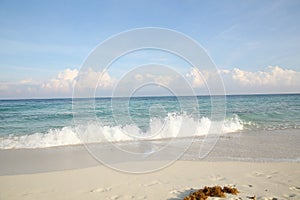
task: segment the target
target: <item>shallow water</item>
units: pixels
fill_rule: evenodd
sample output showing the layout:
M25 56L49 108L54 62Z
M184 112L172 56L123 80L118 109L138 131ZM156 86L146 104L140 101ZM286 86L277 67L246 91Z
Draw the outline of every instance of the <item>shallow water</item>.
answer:
M218 134L226 134L238 132L245 134L251 134L262 131L270 131L270 135L277 130L294 130L300 133L300 94L284 94L282 95L242 95L219 97L200 96L196 98L190 97L148 97L118 98L78 99L74 101L70 99L8 100L0 100L0 149L41 148L55 146L79 144L83 142L89 143L98 142L111 142L145 140L162 139L167 138L203 136L210 132L214 132ZM212 113L213 108L220 109L220 116L213 118ZM218 105L218 99L227 101L224 107ZM222 117L226 118L223 125Z

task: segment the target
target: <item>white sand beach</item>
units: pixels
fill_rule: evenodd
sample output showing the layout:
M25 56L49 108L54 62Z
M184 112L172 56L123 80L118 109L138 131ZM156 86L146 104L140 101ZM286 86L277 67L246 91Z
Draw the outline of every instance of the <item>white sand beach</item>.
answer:
M197 159L201 140L195 142L181 158L168 167L163 167L160 162L169 157L174 157L172 153L177 153L176 149L189 140L179 140L167 155L160 160L134 161L117 158L118 149L113 150L107 145L99 144L100 152L108 152L111 157L122 162L115 165L119 169L148 169L154 166L160 166L164 168L149 173L133 174L116 171L94 160L82 145L36 149L13 149L0 151L0 200L7 200L20 199L24 200L59 199L63 200L67 199L74 200L89 199L106 200L119 199L178 200L182 199L195 189L200 189L206 186L234 186L241 192L237 195L227 195L227 199L250 199L254 196L258 199L300 199L300 169L298 144L299 134L290 131L283 134L276 132L270 134L262 132L249 134L237 133L220 138L208 156L204 159ZM134 147L133 143L128 143L128 147ZM124 144L120 143L120 147L125 148ZM152 144L162 145L162 142Z
M177 161L172 165L156 172L145 174L133 174L121 173L104 166L99 166L81 169L32 174L0 176L0 199L5 200L20 199L24 200L43 199L70 199L74 200L87 199L150 199L173 200L182 199L194 189L199 189L205 186L212 186L217 185L224 186L228 185L236 187L240 192L237 196L233 195L227 195L227 199L249 199L254 196L258 199L300 199L300 163L261 163L239 162L216 162L194 161ZM218 198L208 198L211 199L220 199Z

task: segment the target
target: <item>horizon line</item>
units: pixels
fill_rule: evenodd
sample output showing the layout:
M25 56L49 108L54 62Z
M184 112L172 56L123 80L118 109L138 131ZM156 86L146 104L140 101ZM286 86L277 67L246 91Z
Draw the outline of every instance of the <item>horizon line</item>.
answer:
M136 98L140 98L163 97L177 97L173 95L141 95L139 96L117 96L113 97L109 96L97 97L79 97L75 98L71 97L48 97L42 98L42 97L22 98L0 98L0 101L7 101L12 100L10 101L17 100L50 100L69 99L100 99L119 98L129 98L133 97ZM200 97L217 96L249 96L254 95L252 96L259 95L300 95L300 93L296 93L298 92L294 93L250 93L230 94L217 94L213 95L207 94L197 94L196 97ZM194 97L191 95L180 95L180 97Z

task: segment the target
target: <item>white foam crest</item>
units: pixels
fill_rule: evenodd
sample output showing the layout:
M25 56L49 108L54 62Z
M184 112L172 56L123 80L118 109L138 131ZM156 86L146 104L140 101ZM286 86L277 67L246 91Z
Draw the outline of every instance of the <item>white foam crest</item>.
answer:
M237 132L238 131L243 130L244 126L244 124L249 124L244 122L237 116L239 115L234 114L233 117L226 119L223 124L223 133Z
M69 127L65 127L61 129L52 129L50 130L46 133L33 133L35 134L17 136L15 135L10 135L6 137L0 138L0 149L9 149L30 148L42 148L56 146L60 146L74 144L80 144L81 142L76 133Z
M213 124L221 125L222 128L221 133L227 133L239 131L243 129L243 122L236 114L231 118L225 120L224 123L220 122L212 122L208 117L203 117L198 121L187 115L183 114L179 114L169 113L165 119L151 119L150 122L149 129L144 133L137 125L115 126L100 126L94 123L73 127L65 127L61 129L52 129L45 133L36 133L28 135L19 135L21 136L11 135L0 138L0 149L38 148L43 148L56 146L73 145L85 143L112 142L143 140L157 140L161 139L199 136L206 135Z

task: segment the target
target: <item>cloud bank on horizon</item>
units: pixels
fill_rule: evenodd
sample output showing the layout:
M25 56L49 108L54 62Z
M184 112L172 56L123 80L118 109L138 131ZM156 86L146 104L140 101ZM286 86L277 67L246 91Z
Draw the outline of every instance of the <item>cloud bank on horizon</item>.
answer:
M300 72L293 70L284 68L277 66L269 66L264 69L266 70L256 71L247 71L237 68L233 68L232 70L224 69L220 69L216 72L208 71L200 71L195 68L190 68L189 72L182 75L189 83L197 95L210 95L206 88L208 80L212 79L216 76L221 76L224 83L225 94L238 94L261 93L300 93ZM57 98L61 98L72 97L73 90L79 75L79 70L68 68L58 73L55 77L45 81L39 81L31 79L28 79L16 82L0 82L0 98ZM121 78L114 77L106 71L104 72L96 72L92 70L88 70L84 77L88 81L85 81L86 85L82 88L96 90L98 91L94 94L98 97L102 97L111 96L112 92L120 79ZM158 84L162 83L167 87L179 87L181 83L179 81L178 77L165 75L157 76L148 73L146 74L138 74L134 76L134 82L138 82L144 79L149 79L148 80ZM165 95L165 93L156 93L154 88L153 90L144 91L139 95Z

